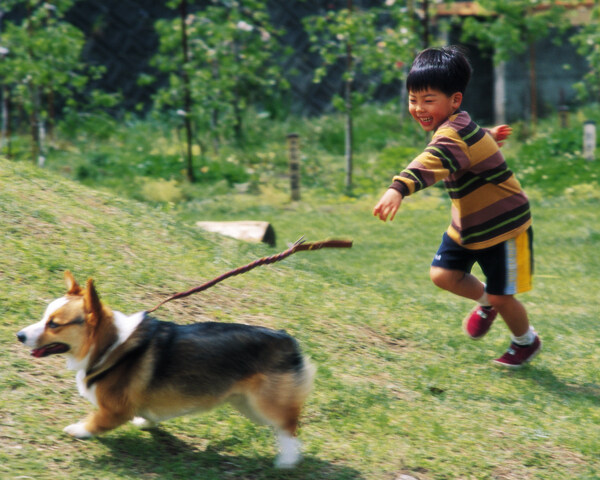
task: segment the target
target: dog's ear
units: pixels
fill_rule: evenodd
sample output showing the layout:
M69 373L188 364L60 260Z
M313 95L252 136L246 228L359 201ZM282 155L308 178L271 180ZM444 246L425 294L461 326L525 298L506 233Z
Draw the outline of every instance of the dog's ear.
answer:
M71 272L67 270L64 274L65 281L67 288L67 294L70 295L80 295L82 291L81 287L79 286Z
M84 309L87 316L87 320L91 325L96 326L101 318L102 316L102 305L100 301L99 297L94 286L93 280L90 278L87 282L86 289L83 294L84 298Z

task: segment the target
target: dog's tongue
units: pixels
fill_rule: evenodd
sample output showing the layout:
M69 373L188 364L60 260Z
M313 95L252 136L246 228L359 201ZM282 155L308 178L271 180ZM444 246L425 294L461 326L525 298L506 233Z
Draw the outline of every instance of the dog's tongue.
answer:
M54 343L56 344L51 344L31 351L31 355L37 358L44 357L52 354L56 354L65 352L68 350L68 346L64 344Z

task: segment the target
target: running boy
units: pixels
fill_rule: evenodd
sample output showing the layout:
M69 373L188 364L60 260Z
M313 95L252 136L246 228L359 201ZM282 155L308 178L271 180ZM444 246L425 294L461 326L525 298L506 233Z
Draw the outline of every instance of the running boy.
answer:
M472 70L468 60L457 47L426 49L416 57L407 78L410 113L425 131L435 133L427 148L393 179L393 183L374 208L373 214L382 220L393 219L404 198L442 179L452 202L452 219L430 268L430 275L434 284L457 295L475 300L478 304L466 318L463 325L466 332L473 339L481 338L487 333L497 315L502 317L512 334L511 347L495 363L516 369L532 359L541 350L541 341L529 323L526 309L513 295L530 290L533 270L532 230L529 202L513 172L507 166L497 144L509 136L512 130L505 125L483 130L460 107ZM486 277L486 285L470 273L476 261Z

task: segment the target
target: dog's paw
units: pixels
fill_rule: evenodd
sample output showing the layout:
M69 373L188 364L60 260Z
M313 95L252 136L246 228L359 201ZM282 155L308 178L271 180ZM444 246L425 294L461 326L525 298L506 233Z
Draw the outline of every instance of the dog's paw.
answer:
M282 469L290 469L295 468L302 458L302 454L295 454L291 455L289 454L285 455L280 453L277 457L274 463L275 468Z
M300 450L301 445L299 439L284 434L279 436L279 454L275 460L275 468L294 468L302 459L302 454Z
M91 438L93 435L85 427L85 422L78 422L80 423L73 424L68 426L63 429L64 432L76 438L80 439L84 439Z
M153 422L142 417L134 417L131 421L132 424L139 428L143 430L146 430L154 428L157 424Z
M275 461L275 467L282 469L290 469L295 467L299 463L302 458L301 449L301 443L297 438L289 436L288 434L282 432L278 435L278 439L280 448L280 452Z

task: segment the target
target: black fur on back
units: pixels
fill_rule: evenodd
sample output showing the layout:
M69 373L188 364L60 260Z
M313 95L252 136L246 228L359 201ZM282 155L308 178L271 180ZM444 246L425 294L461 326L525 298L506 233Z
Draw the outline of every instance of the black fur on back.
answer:
M158 388L170 385L179 388L183 388L184 392L196 395L200 393L217 394L225 390L235 382L259 373L292 373L301 371L304 365L303 358L296 340L282 330L277 331L262 327L231 323L206 322L187 325L179 325L147 317L136 330L135 335L152 332L148 345L155 359L152 386Z

